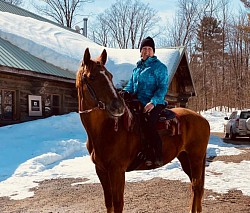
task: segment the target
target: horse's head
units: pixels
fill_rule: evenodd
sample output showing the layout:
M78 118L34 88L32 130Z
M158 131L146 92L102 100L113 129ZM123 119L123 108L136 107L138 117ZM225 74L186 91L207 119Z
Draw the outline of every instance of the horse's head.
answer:
M115 116L115 117L120 116L124 113L125 109L125 105L123 100L118 93L112 81L112 75L104 66L106 62L107 58L107 53L105 48L102 53L96 60L92 60L88 48L86 48L84 55L83 60L78 70L77 75L76 85L78 89L79 107L80 111L88 112L95 108L104 109L108 111L110 115Z

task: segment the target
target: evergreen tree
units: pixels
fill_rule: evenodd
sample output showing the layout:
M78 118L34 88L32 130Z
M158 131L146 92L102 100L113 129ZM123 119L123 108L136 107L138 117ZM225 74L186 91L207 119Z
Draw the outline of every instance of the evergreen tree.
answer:
M196 76L199 78L200 84L200 88L202 97L201 101L204 109L207 109L213 105L213 97L217 92L219 87L218 76L221 71L221 64L223 52L224 45L223 44L223 32L219 22L216 18L212 17L204 16L197 28L197 41L195 59L197 64L200 68L201 73Z

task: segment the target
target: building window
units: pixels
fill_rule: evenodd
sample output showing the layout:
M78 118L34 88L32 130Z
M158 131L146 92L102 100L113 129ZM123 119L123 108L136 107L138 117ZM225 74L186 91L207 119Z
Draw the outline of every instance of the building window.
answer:
M7 90L0 90L0 119L3 120L12 120L14 119L15 109L15 91Z
M60 114L60 110L61 106L60 96L55 94L47 94L45 98L45 116L58 115Z

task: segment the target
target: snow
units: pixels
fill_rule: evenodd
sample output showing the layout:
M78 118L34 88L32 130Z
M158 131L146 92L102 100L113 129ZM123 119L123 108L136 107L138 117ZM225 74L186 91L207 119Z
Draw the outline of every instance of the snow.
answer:
M95 183L99 182L92 162L86 148L86 140L87 136L77 113L70 113L70 114L32 121L20 124L6 126L0 128L0 196L7 196L13 199L23 199L34 195L30 189L34 187L38 187L38 182L43 180L57 178L88 178L86 182L77 184ZM44 60L55 65L74 72L76 71L83 55L84 49L88 46L93 57L97 57L104 48L96 44L81 35L63 29L54 25L29 18L2 12L0 12L0 37L9 41L19 47ZM250 171L250 161L243 161L239 163L227 163L220 161L208 163L206 170L206 177L205 188L210 189L216 192L224 193L231 189L238 189L242 191L244 195L250 196L250 183L249 179ZM106 48L108 53L108 59L107 68L114 74L114 82L119 84L119 81L128 79L139 56L138 50L122 50ZM147 171L135 171L126 173L126 182L133 182L149 180L155 177L161 177L165 179L189 182L187 175L183 172L178 161L175 159L170 163L158 169ZM249 146L239 146L226 144L218 137L211 135L207 151L208 157L227 155L237 155L243 152L240 148L243 147L249 149ZM226 113L213 110L202 112L202 114L210 123L211 127L211 131L223 132L223 124ZM179 51L175 49L157 49L156 54L168 67L170 76L173 69Z
M49 118L32 121L20 124L11 125L0 128L0 136L1 140L0 145L0 196L7 196L13 199L23 199L34 195L30 189L34 187L38 187L38 181L56 178L88 178L87 182L74 184L99 183L94 167L86 148L86 142L87 135L80 121L79 113L72 113L60 116L53 116ZM250 196L250 183L249 179L250 161L245 160L239 163L232 163L217 161L209 163L206 168L206 177L205 188L220 193L225 193L232 189L240 189L244 195ZM177 158L170 163L158 169L147 171L135 171L126 173L126 182L133 182L149 180L155 177L160 177L165 179L189 182L188 176L183 172ZM237 145L233 145L225 143L219 137L211 135L207 151L207 157L221 156L226 155L237 155L245 152L239 148L249 148L249 146ZM212 129L216 129L218 133L223 131L221 123L225 114L217 111L211 112L208 111L201 114L208 119Z
M96 58L100 55L104 48L85 37L80 34L70 31L52 24L33 19L29 17L25 17L5 12L0 12L0 37L8 41L22 49L43 60L54 65L73 72L76 72L83 57L84 52L87 47L89 47L92 58ZM128 80L136 63L139 59L140 54L138 49L121 49L105 48L108 54L107 69L113 73L115 85L119 85L121 80ZM170 76L173 72L173 68L180 54L179 49L156 49L157 56L168 68Z

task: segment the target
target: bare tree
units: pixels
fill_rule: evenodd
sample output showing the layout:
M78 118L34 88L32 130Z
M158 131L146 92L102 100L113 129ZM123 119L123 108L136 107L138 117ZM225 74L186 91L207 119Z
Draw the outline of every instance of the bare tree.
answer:
M109 35L109 28L107 24L106 25L105 16L104 18L102 14L100 15L98 15L96 20L94 24L94 29L92 29L93 33L92 37L93 41L100 45L104 46L105 47L112 46L110 42Z
M178 6L179 10L178 10L175 18L174 19L174 24L169 26L167 30L168 30L169 33L172 40L170 44L172 46L185 46L189 44L192 40L196 32L196 28L199 16L197 15L199 14L198 9L199 1L195 0L179 0L178 2Z
M159 18L157 15L156 11L151 8L146 4L143 3L138 0L117 0L112 6L104 11L104 13L98 15L96 22L94 31L95 31L93 40L94 40L101 44L110 46L114 47L125 48L131 47L132 48L138 48L141 41L148 33L152 33L152 35ZM109 42L106 41L107 37Z
M2 1L7 2L14 5L18 6L22 4L23 2L23 0L4 0Z
M74 17L78 15L77 13L80 8L82 8L84 3L90 3L94 1L92 0L42 0L43 4L40 3L38 4L34 2L33 5L41 14L50 17L60 24L67 27L71 28L72 26L73 21Z

